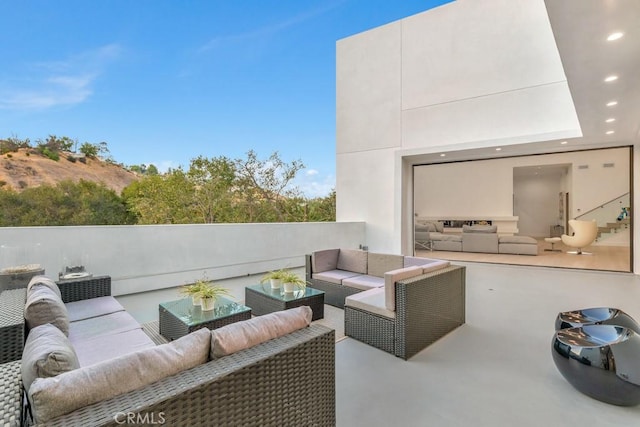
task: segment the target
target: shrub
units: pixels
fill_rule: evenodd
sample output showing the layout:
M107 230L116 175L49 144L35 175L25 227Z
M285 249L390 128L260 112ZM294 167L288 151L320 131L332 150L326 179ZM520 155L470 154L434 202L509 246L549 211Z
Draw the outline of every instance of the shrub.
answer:
M6 156L8 158L12 158L13 157L11 153L7 153Z
M18 182L19 187L22 189L26 188L29 185L26 182L21 180L21 181Z
M7 183L6 181L2 180L0 180L0 187L2 187L6 185Z
M44 147L42 151L42 154L46 157L52 160L57 161L59 160L59 154L56 152L51 150L47 147Z
M72 156L68 156L67 159L69 161L73 163L75 163L77 161L76 157Z

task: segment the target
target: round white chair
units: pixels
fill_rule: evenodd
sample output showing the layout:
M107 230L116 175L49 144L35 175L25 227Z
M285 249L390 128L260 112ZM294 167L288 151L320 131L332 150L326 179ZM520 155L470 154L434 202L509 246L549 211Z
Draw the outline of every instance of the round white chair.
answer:
M576 251L572 251L566 252L571 254L586 255L591 253L581 251L583 247L589 246L596 238L598 231L597 221L569 220L569 226L571 230L573 230L574 235L569 235L563 234L561 237L562 242L566 245L577 249Z

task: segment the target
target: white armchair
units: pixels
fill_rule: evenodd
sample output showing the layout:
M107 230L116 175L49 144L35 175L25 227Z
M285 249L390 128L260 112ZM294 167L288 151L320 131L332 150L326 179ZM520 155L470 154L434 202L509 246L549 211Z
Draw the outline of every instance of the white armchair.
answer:
M563 234L561 237L562 241L565 245L578 249L575 251L571 251L567 253L582 255L582 254L590 254L590 253L582 251L582 248L588 246L596 239L598 231L597 221L569 220L569 226L571 230L573 230L574 235L569 235Z

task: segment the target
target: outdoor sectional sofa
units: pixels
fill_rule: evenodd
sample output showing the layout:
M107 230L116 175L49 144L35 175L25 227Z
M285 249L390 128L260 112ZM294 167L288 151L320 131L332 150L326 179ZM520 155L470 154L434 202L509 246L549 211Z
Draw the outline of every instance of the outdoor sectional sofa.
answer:
M312 253L307 258L307 277L310 286L325 291L326 301L344 309L345 335L366 343L406 360L445 335L465 323L465 293L466 267L452 265L447 261L417 257L372 253L364 251L345 249L331 249Z
M309 325L312 311L307 307L276 313L229 325L214 331L202 329L170 343L159 345L139 337L128 342L126 331L121 334L121 342L110 341L122 354L114 354L117 350L105 351L103 360L98 360L99 356L90 352L77 359L85 362L66 370L66 354L57 347L42 358L42 343L34 341L45 335L47 343L64 333L55 325L59 321L37 325L27 304L25 311L29 332L22 359L0 364L3 381L0 385L0 420L6 425L20 425L20 413L25 425L82 426L120 425L127 422L147 424L165 423L175 425L335 425L335 344L334 331L320 325ZM111 303L104 303L110 293L110 278L107 286L83 286L82 280L70 284L71 293L61 282L61 294L74 300L87 302L82 312L89 317L92 305L96 319L104 315L105 307L116 307ZM52 366L63 370L52 377L33 379L23 407L23 383L31 383L30 366L42 367L43 360L55 362ZM274 325L278 325L278 335L252 337L252 347L239 346L237 342L229 342L229 337L246 336L248 330L272 334ZM94 333L101 332L124 322L105 322L91 324ZM64 301L70 317L79 313L71 301ZM33 350L41 354L34 365L29 364ZM76 399L94 400L78 406ZM82 298L82 288L94 301ZM42 291L50 283L34 287ZM73 336L74 327L70 321L69 334ZM127 389L128 383L137 384L135 389ZM104 398L94 399L103 392ZM5 312L0 306L0 317Z

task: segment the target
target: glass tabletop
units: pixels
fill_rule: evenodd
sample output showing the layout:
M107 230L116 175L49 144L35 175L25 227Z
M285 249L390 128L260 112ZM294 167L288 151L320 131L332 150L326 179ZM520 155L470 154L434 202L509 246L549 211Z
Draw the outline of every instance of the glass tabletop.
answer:
M178 318L183 322L189 326L194 326L205 322L209 322L252 310L250 308L222 297L217 299L213 310L203 311L201 306L193 306L191 298L185 298L178 300L161 303L159 305Z
M307 297L316 296L324 293L324 292L307 286L303 289L297 289L292 292L284 292L283 286L277 289L272 289L269 283L248 286L246 287L262 294L281 301L292 301Z

